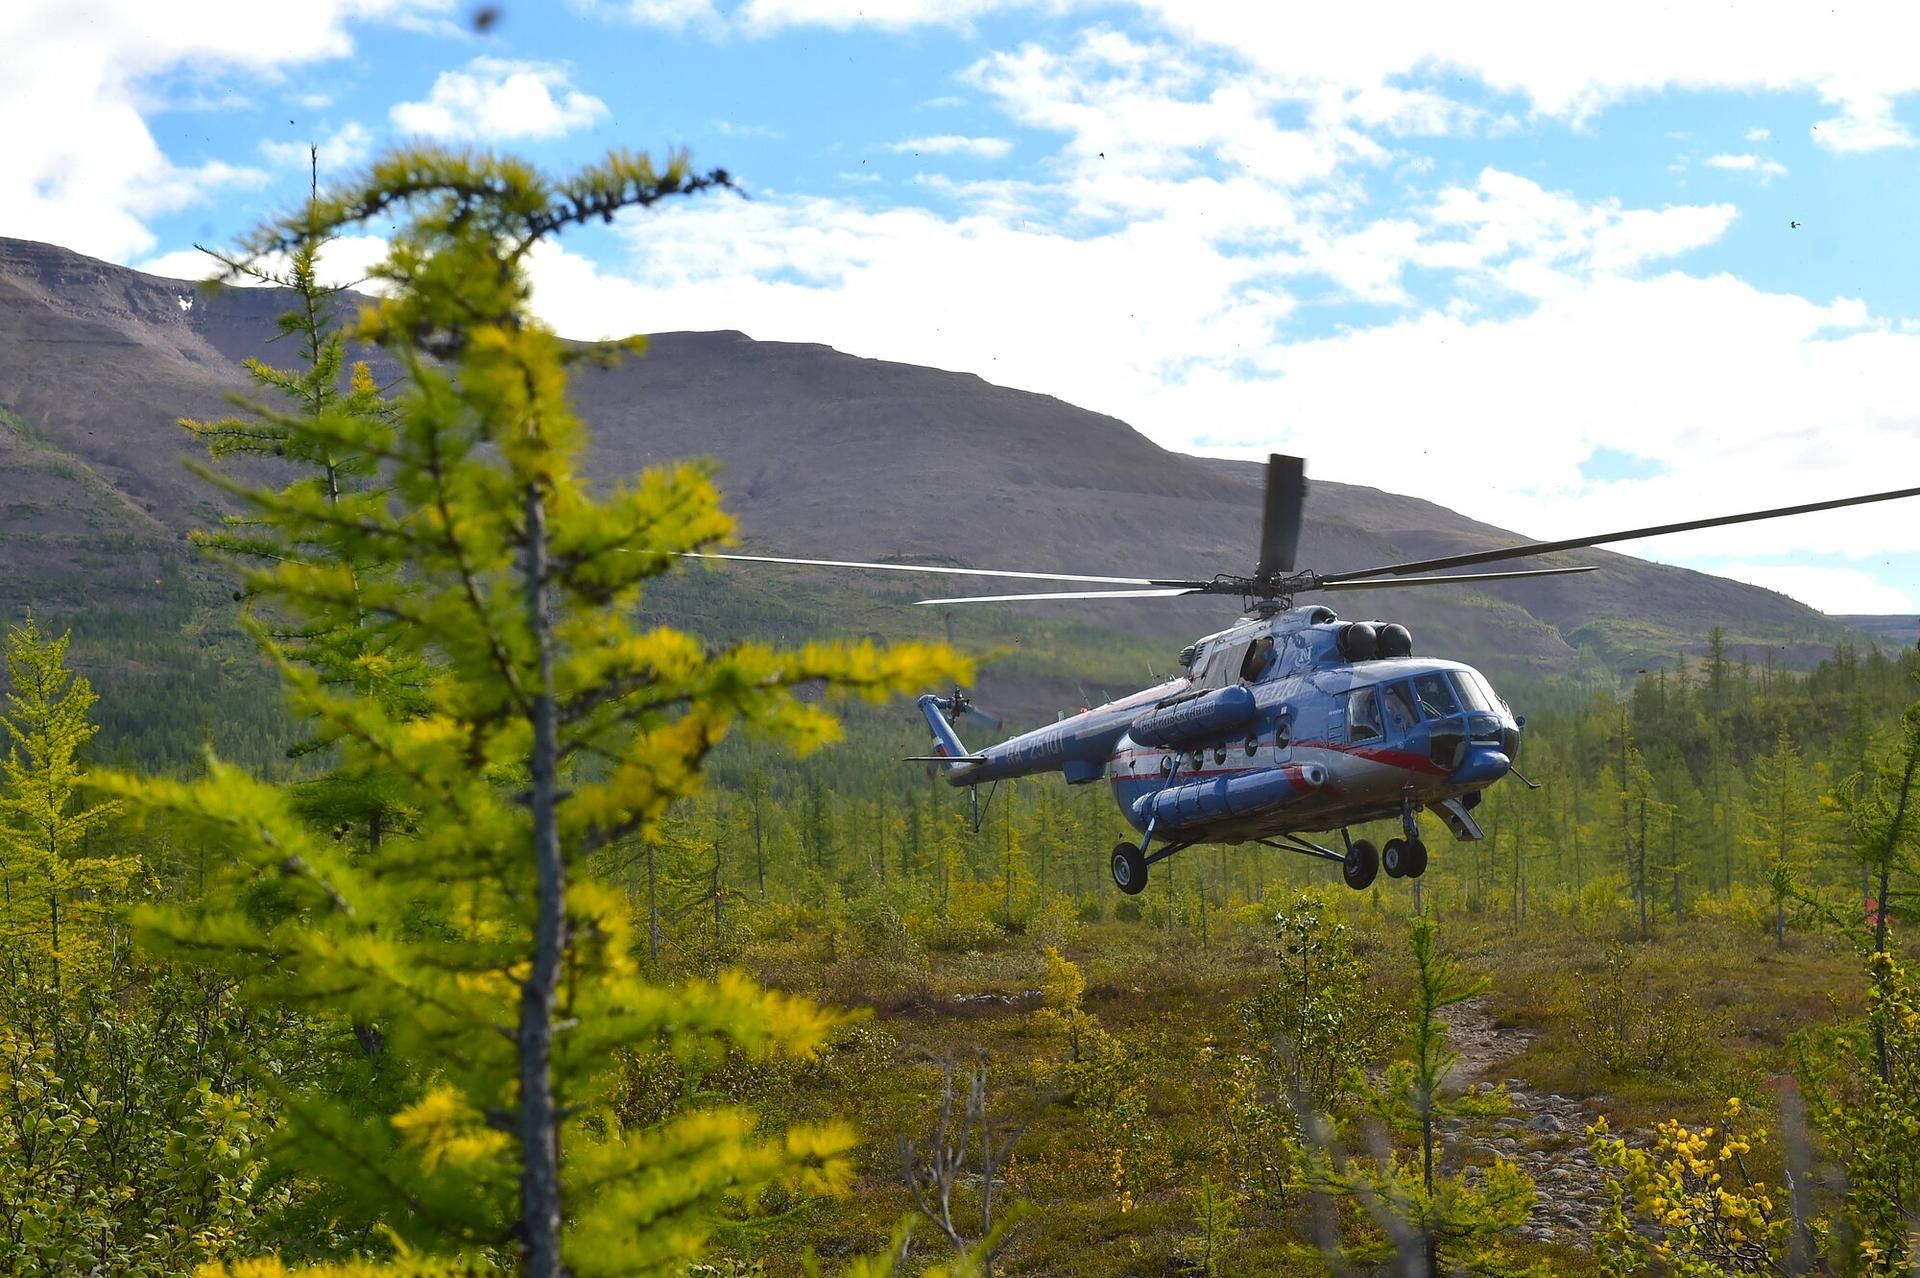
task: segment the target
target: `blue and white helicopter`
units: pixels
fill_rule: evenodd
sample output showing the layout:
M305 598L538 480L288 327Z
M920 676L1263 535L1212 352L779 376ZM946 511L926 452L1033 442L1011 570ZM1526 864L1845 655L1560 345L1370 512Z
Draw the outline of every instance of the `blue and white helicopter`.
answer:
M1343 620L1324 605L1293 606L1298 594L1505 580L1594 571L1587 565L1466 573L1446 570L1615 542L1920 495L1916 488L1324 574L1294 568L1306 488L1302 460L1277 454L1269 459L1258 564L1253 575L1194 580L1131 578L743 555L702 556L740 561L1098 584L1108 589L928 599L926 605L1220 595L1240 597L1246 611L1235 625L1197 640L1179 654L1183 675L976 751L964 746L954 725L979 713L962 691L918 698L938 753L912 758L942 767L951 786L976 788L982 784L1058 770L1070 785L1109 779L1116 802L1140 839L1118 843L1111 853L1111 877L1124 894L1143 891L1151 865L1198 843L1254 843L1340 863L1348 887L1367 889L1382 868L1393 878L1421 876L1429 861L1415 813L1429 810L1461 841L1485 837L1472 814L1487 787L1515 770L1524 723L1477 670L1457 661L1413 656L1412 637L1402 625ZM1403 833L1380 846L1350 836L1350 825L1397 817ZM1309 840L1303 834L1338 830L1343 851Z

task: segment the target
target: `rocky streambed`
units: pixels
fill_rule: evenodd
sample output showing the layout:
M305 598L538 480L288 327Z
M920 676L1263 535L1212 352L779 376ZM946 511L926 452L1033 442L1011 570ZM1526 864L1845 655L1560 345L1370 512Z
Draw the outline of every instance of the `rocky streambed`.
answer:
M1588 1148L1585 1129L1599 1111L1580 1099L1532 1088L1524 1080L1508 1076L1504 1066L1523 1052L1536 1035L1526 1030L1496 1027L1488 1002L1478 999L1451 1010L1450 1045L1460 1054L1450 1082L1460 1088L1481 1084L1504 1084L1510 1101L1509 1113L1495 1118L1455 1119L1445 1124L1447 1169L1500 1157L1510 1160L1535 1181L1539 1197L1521 1236L1538 1240L1581 1246L1589 1245L1608 1200L1603 1174Z

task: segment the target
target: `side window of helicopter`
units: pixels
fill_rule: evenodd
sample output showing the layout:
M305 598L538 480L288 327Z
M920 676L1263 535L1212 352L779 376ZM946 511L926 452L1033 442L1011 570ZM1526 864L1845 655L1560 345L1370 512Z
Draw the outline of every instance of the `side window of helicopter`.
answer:
M1240 665L1239 675L1242 682L1249 683L1256 682L1266 671L1271 660L1274 648L1274 640L1269 636L1257 640L1248 645Z
M1416 699L1422 716L1427 719L1437 719L1459 714L1460 707L1451 687L1440 673L1436 672L1417 676L1413 684Z
M1388 685L1383 689L1386 724L1389 732L1397 738L1412 728L1419 719L1415 711L1411 688L1409 684L1403 682Z
M1354 743L1377 740L1381 737L1379 696L1377 689L1369 687L1351 692L1348 703L1348 740Z

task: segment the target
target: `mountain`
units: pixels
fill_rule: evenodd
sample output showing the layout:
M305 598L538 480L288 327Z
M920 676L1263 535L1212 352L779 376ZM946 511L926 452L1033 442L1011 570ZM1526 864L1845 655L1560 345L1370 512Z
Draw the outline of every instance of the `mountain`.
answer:
M1911 647L1920 642L1920 617L1909 615L1843 615L1837 619L1872 636L1879 644L1900 647Z
M1013 569L1202 577L1251 570L1259 517L1261 466L1169 453L1118 420L964 374L855 357L821 345L760 342L735 332L657 334L646 357L578 376L578 402L595 432L590 469L607 478L683 456L713 457L747 548L831 559L911 558ZM221 582L186 549L185 532L220 515L215 493L181 464L190 450L176 419L226 413L230 393L247 388L243 357L293 364L296 353L273 342L287 296L269 289L200 290L41 244L0 238L0 535L8 570L0 580L0 617L31 606L53 613L219 629ZM1547 560L1597 564L1601 571L1572 578L1323 597L1345 614L1380 615L1410 625L1421 651L1454 653L1496 672L1569 672L1587 651L1618 671L1697 651L1717 624L1739 648L1801 665L1856 631L1774 592L1602 551ZM1048 706L1088 676L1117 681L1232 616L1217 599L956 609L960 638L1020 652L1002 665L1022 702ZM699 627L939 633L939 611L904 606L925 593L973 593L990 583L822 574L766 568L679 580L654 597ZM1415 496L1313 481L1299 562L1326 572L1519 540L1517 536Z

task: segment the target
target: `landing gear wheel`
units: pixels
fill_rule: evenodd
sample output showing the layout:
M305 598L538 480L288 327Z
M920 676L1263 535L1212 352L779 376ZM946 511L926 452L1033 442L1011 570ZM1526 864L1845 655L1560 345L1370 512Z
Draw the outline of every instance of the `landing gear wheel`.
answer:
M1408 874L1410 861L1407 843L1398 837L1388 840L1383 846L1381 852L1382 867L1390 878L1400 878Z
M1423 875L1428 863L1428 851L1424 841L1416 839L1408 842L1406 851L1407 859L1407 868L1405 872L1408 877L1417 878Z
M1111 856L1110 867L1114 883L1124 894L1137 895L1145 888L1148 876L1148 868L1140 851L1134 844L1123 842L1116 845Z
M1379 866L1379 855L1374 845L1368 840L1358 840L1351 843L1343 861L1343 877L1347 886L1355 890L1364 890L1374 882Z

